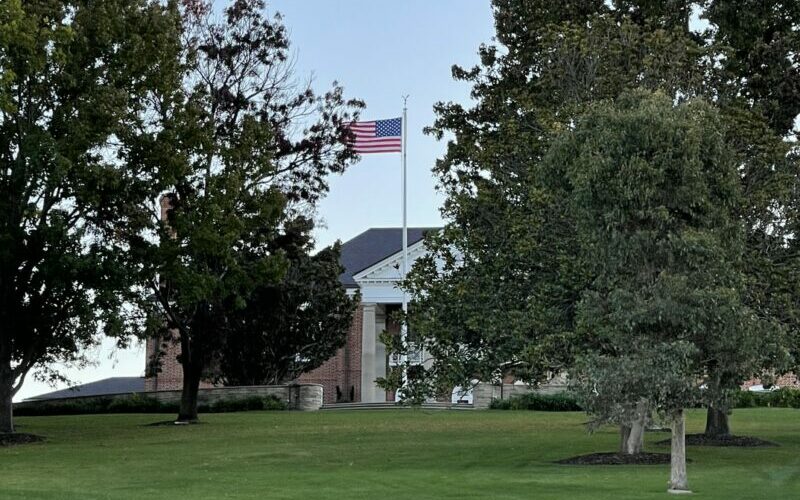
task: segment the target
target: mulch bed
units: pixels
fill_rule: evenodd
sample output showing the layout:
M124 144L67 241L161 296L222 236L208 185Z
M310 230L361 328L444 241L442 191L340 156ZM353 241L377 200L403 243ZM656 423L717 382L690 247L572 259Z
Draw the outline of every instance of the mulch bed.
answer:
M657 465L670 463L670 454L666 453L651 453L645 452L633 455L623 454L615 452L609 453L596 453L578 456L558 461L554 463L568 465Z
M691 446L705 446L728 447L775 447L780 445L776 443L749 436L737 436L733 435L716 437L708 437L703 434L686 434L686 445ZM671 445L671 440L665 440L655 443L659 445Z
M0 447L1 447L34 443L44 441L44 437L33 434L23 433L0 433Z

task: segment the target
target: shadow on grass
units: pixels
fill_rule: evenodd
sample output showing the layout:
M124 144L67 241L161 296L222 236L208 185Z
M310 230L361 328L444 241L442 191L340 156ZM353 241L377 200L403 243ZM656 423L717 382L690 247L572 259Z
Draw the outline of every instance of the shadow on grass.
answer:
M0 447L20 445L36 443L45 441L45 437L27 433L0 433Z
M608 452L604 453L593 453L569 458L557 461L554 463L564 465L661 465L670 463L670 454L666 453L652 453L644 452L632 455L615 452Z
M691 446L735 447L777 447L780 446L776 443L749 436L736 436L734 435L710 437L703 434L688 434L686 437L686 445ZM665 440L654 443L657 445L669 445L671 440Z

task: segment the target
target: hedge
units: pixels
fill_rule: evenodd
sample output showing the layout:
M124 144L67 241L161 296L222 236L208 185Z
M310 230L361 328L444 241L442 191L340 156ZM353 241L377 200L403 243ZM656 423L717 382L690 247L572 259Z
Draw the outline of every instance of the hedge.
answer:
M15 416L37 416L114 413L177 413L179 409L178 403L163 403L153 398L136 394L126 397L102 397L56 403L40 402L33 404L24 404L14 410ZM262 410L288 410L287 404L275 396L269 396L263 397L254 396L246 398L230 399L224 399L211 404L200 404L197 409L201 413L217 413Z
M568 392L561 392L553 394L547 394L529 393L502 400L498 399L493 399L489 407L490 409L507 410L564 411L584 411L575 396ZM760 393L748 391L740 391L733 396L731 403L731 408L771 407L794 408L800 408L800 389L792 388L782 388L776 391Z
M741 391L734 396L732 403L732 408L771 407L794 408L800 408L800 389L792 388L783 388L769 392L761 392Z
M509 410L528 410L557 412L562 411L582 411L582 408L573 395L567 392L559 392L561 393L548 394L529 393L504 399L493 399L489 407L490 409Z

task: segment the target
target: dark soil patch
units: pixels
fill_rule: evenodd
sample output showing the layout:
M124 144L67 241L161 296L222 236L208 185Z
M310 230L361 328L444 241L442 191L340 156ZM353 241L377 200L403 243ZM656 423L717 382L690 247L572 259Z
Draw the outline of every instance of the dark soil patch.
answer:
M670 454L664 453L651 453L645 452L633 455L623 454L616 452L611 453L596 453L578 456L558 461L554 463L569 465L649 465L670 464Z
M737 436L733 435L716 437L708 437L703 434L686 434L686 444L690 446L705 446L728 447L775 447L780 445L776 443L749 436ZM665 440L655 443L659 445L671 445L671 440Z
M34 443L44 441L44 437L33 434L23 433L0 433L0 447L18 445Z

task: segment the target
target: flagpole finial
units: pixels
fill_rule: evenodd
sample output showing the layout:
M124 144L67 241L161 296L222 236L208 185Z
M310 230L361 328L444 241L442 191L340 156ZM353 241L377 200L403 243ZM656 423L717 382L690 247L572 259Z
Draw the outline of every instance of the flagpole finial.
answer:
M407 105L408 97L409 99L410 95L403 95L402 98L404 102L404 109L406 109Z

